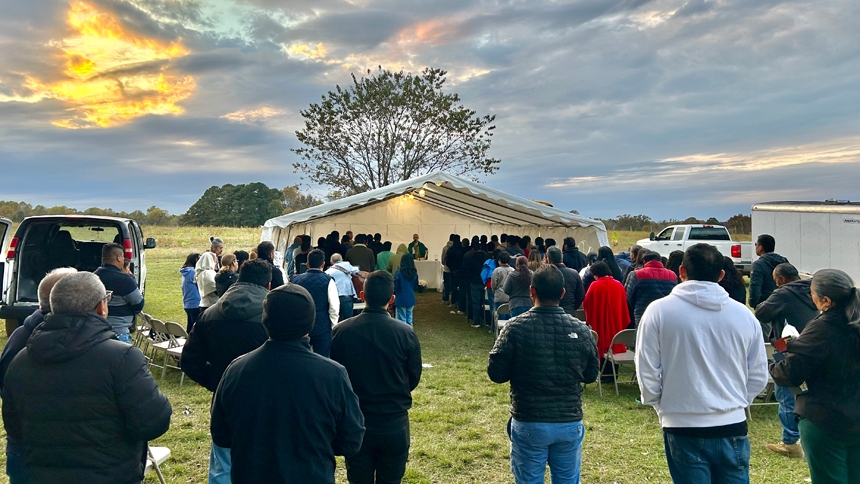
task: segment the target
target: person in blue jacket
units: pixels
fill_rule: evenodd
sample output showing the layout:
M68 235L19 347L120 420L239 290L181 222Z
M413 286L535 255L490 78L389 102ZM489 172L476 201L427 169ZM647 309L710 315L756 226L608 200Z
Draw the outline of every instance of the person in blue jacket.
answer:
M200 256L200 253L190 253L187 257L185 262L179 271L182 277L182 284L183 306L187 316L187 325L186 329L189 334L199 316L200 310L199 306L200 302L200 296L198 287L194 279L195 275L195 267Z
M405 253L400 260L400 266L394 275L395 292L396 318L410 325L413 325L413 310L416 303L415 291L418 286L418 274L411 254Z

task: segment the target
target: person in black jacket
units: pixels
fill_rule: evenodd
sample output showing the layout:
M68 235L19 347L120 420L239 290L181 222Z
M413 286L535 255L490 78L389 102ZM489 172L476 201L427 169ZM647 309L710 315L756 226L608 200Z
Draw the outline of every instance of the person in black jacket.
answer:
M469 297L467 314L472 323L472 327L481 327L483 323L481 310L484 298L483 298L486 286L483 282L481 275L484 263L491 257L481 247L479 237L473 237L471 241L471 247L464 257L462 268L466 277L466 281L469 286Z
M779 264L789 262L786 258L774 252L775 248L775 240L772 236L765 234L761 234L755 243L755 252L758 257L752 264L750 279L748 303L750 307L756 308L758 304L767 299L776 287L775 283L772 277L772 273L775 267Z
M232 462L231 477L232 484L280 483L309 484L334 484L335 455L353 456L360 449L364 432L364 419L345 368L335 361L311 352L307 336L313 329L316 310L310 293L298 284L287 284L270 292L265 298L262 322L270 338L261 347L235 360L225 371L214 398L210 428L214 445L230 449Z
M108 302L109 313L107 320L117 334L120 341L131 344L130 328L133 323L136 314L142 311L145 304L144 298L133 275L129 269L128 260L124 258L124 251L123 246L113 243L103 245L102 252L102 265L94 273L101 281L108 290L112 291L112 297Z
M259 258L245 262L240 270L238 282L231 286L218 301L201 315L186 343L180 363L182 370L193 380L211 392L215 392L226 369L233 360L261 346L268 338L262 323L263 301L270 287L272 268L268 261ZM208 483L230 483L230 450L211 443Z
M282 270L274 265L274 254L275 248L273 243L269 241L263 241L258 244L257 249L257 258L267 261L271 267L271 288L273 289L279 287L285 283Z
M564 277L565 287L565 294L561 300L559 305L567 314L575 316L575 312L583 302L585 295L584 285L579 273L569 268L562 262L563 256L561 249L555 246L547 248L547 260L561 271Z
M50 294L51 313L33 333L26 347L15 357L8 370L3 391L2 411L4 423L10 438L23 442L31 483L139 484L143 478L148 441L163 435L168 429L172 410L167 398L161 393L148 369L143 353L136 347L120 342L107 319L109 293L96 275L87 271L66 275L56 283Z
M368 276L361 295L368 307L359 315L336 325L332 335L331 358L345 367L359 401L366 429L361 449L358 454L346 458L347 476L350 484L399 483L403 476L409 452L410 438L408 411L412 403L411 391L417 387L422 371L420 344L412 327L390 317L387 308L394 303L394 280L387 271L375 271Z
M844 271L824 268L813 275L811 289L813 302L821 312L820 316L807 323L800 337L788 342L786 352L775 354L775 359L783 358L771 367L770 372L777 385L797 387L795 413L800 417L799 426L802 447L810 470L812 482L850 484L860 482L860 379L860 294L853 281Z
M800 332L804 330L807 323L817 317L819 312L812 299L811 290L811 280L800 280L797 269L789 263L781 263L774 268L773 277L777 287L766 300L755 307L755 315L761 324L765 342L780 338L786 323L790 324ZM765 445L768 450L788 457L803 458L802 446L798 443L800 436L797 421L794 414L795 398L788 387L775 385L774 395L779 403L778 415L783 428L782 439L779 443Z
M511 420L509 424L509 436L511 440L511 466L516 482L541 482L545 473L548 450L552 445L554 457L549 462L552 479L567 482L578 482L581 460L581 445L585 430L582 424L582 383L595 382L598 375L597 347L586 325L566 313L558 305L564 294L564 278L559 269L546 263L535 272L530 290L534 306L530 311L512 319L503 328L489 356L488 375L496 383L511 382Z
M573 237L565 237L563 243L563 262L565 266L578 272L588 265L585 255L581 252L579 250Z
M469 242L464 238L461 240L459 236L455 234L451 239L453 243L452 247L448 249L445 260L445 264L451 272L451 300L452 314L456 313L461 314L465 311L465 296L468 292L468 284L462 270L463 258L468 249L464 247L463 242Z

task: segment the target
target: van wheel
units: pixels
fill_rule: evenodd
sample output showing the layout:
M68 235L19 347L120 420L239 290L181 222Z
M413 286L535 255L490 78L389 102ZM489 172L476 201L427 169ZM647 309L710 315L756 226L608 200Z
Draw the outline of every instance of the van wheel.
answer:
M16 319L5 319L6 333L7 337L11 336L12 332L20 326L20 320Z

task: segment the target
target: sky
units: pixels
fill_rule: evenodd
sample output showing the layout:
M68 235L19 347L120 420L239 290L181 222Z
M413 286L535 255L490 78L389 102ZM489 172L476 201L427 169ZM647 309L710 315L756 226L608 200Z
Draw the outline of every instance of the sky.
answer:
M445 90L458 93L464 106L497 118L490 156L501 159L500 171L481 180L492 187L524 198L546 200L559 208L601 218L643 213L655 219L726 217L749 212L753 203L778 200L859 200L860 155L860 1L643 0L511 1L453 0L70 0L0 0L0 198L50 206L101 207L130 211L155 205L182 214L209 186L259 181L276 188L303 182L292 167L303 121L299 112L328 91L377 66L417 73L429 66L449 71ZM305 188L319 197L328 192L311 183Z

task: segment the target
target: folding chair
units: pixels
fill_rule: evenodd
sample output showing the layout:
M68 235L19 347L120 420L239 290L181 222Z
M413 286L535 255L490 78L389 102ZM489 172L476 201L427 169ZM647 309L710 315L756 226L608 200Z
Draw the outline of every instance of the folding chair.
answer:
M507 323L507 320L503 320L498 317L504 315L510 316L510 308L508 303L503 303L495 312L495 337L498 338L502 327Z
M581 308L580 308L575 311L575 315L574 316L578 319L583 322L586 322L586 317L585 310Z
M597 345L599 337L598 333L594 330L590 330L591 335L595 345ZM601 375L598 375L597 382L599 391L599 395L602 397Z
M613 380L614 380L616 395L619 395L617 380L618 376L615 369L615 365L631 364L635 366L635 353L628 348L625 353L615 354L611 351L614 345L621 344L632 346L635 342L636 331L632 329L626 329L619 332L613 337L608 350L604 357L604 361L600 373L602 378L604 368L608 364L612 365ZM635 374L632 381L635 380Z
M146 475L153 470L155 470L159 480L163 484L167 484L160 469L160 465L170 457L171 453L170 449L166 447L151 447L147 446L147 455L144 475Z
M183 348L187 340L188 335L184 327L177 323L168 321L164 323L168 334L167 348L165 350L165 355L164 364L162 368L162 377L164 377L168 367L180 370L181 374L180 387L184 380L184 374L179 366ZM168 357L172 357L176 361L176 366L168 364Z
M769 400L774 397L775 387L775 383L768 372L768 382L766 386L763 401L759 403L751 403L749 407L747 407L746 412L749 420L752 420L751 409L752 406L779 405L779 402L770 402ZM774 361L773 356L775 349L771 343L765 343L766 356L769 363Z
M164 369L164 366L156 363L156 355L160 352L166 352L166 350L169 345L169 337L167 333L167 329L165 323L156 318L149 318L150 329L150 342L148 346L150 351L149 360L149 365L150 369L153 367Z
M489 302L489 291L491 290L485 287L484 290L481 317L482 324L486 322L486 317L488 313L492 315L493 309Z
M149 360L148 353L151 340L149 334L151 330L151 316L145 313L137 313L134 323L136 332L131 344L138 347L143 352L145 357Z

